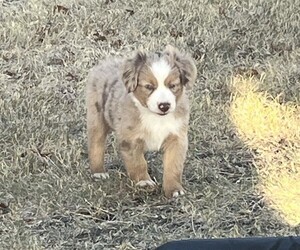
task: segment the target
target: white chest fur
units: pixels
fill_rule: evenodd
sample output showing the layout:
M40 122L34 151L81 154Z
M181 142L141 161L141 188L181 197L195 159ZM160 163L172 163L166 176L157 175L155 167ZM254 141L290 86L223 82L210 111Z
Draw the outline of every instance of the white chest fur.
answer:
M141 122L142 128L145 132L145 137L144 139L148 150L159 150L161 147L163 142L167 137L168 135L173 134L177 135L182 127L183 123L182 119L176 119L174 115L172 113L165 116L160 116L156 114L149 112L142 112L141 115Z

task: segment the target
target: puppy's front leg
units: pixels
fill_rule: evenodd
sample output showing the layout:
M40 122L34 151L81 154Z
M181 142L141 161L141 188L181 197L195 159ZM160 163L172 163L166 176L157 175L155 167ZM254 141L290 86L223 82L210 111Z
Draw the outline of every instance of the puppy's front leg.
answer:
M128 140L122 140L120 144L120 149L126 168L128 175L138 186L154 186L155 182L151 179L148 173L147 167L147 163L144 157L144 141L139 139L138 139L134 141Z
M164 192L167 197L177 197L178 195L185 194L182 185L182 175L184 167L184 163L188 146L187 134L181 135L183 136L170 135L166 140L163 146L164 152L163 161L164 167L163 184Z

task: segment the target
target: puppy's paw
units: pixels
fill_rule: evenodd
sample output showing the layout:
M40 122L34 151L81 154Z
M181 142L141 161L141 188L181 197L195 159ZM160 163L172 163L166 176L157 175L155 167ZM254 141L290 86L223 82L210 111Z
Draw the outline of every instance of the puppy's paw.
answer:
M156 183L151 179L147 180L142 180L137 183L136 182L136 186L142 187L146 187L147 186L152 187L156 186Z
M96 173L92 174L93 177L98 180L104 179L108 179L109 178L109 174L106 172L104 173Z
M184 195L186 193L182 190L178 190L180 191L174 191L172 195L173 198L175 198L181 195Z
M182 186L179 182L175 182L170 185L169 183L165 183L164 186L164 192L166 197L169 198L175 198L177 197L185 194L184 190Z

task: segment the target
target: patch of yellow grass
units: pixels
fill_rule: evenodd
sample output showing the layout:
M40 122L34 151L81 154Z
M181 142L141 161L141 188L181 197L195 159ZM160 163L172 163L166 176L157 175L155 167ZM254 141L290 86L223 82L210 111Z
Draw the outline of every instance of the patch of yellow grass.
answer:
M239 135L246 145L254 149L258 153L254 163L257 168L260 178L260 187L266 198L274 209L279 211L288 224L295 226L300 224L300 106L289 104L280 104L277 98L273 98L267 93L258 91L258 87L261 82L252 78L245 79L241 77L237 77L232 80L233 94L230 110L232 120L236 127Z

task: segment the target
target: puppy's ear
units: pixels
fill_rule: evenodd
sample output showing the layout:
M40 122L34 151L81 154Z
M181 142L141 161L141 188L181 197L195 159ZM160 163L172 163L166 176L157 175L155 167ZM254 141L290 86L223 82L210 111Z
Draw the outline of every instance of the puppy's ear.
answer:
M180 52L178 49L170 45L167 45L163 53L164 53L167 58L168 59L170 64L175 66L178 67L180 73L180 77L181 83L185 86L187 90L191 90L196 80L197 74L197 69L194 61L191 56L188 55Z
M141 51L137 51L133 58L127 59L124 63L123 67L122 78L128 92L132 92L136 89L138 82L138 75L140 70L145 63L147 57L145 53Z

